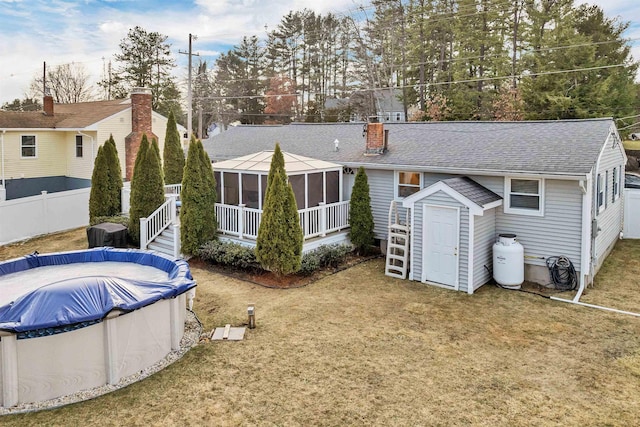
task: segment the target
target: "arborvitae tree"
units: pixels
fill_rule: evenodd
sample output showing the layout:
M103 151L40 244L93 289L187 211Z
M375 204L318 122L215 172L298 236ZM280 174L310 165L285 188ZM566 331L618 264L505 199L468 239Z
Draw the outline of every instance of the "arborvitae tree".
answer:
M90 221L99 216L108 216L112 214L108 211L109 201L108 203L109 193L108 189L109 187L107 161L103 145L97 149L99 150L95 159L91 182L91 187L89 203L89 211Z
M112 135L110 137L104 144L104 154L107 160L108 174L108 178L109 184L108 188L111 203L109 207L109 215L119 215L121 212L121 191L123 186L122 177L122 173L116 145Z
M205 152L201 142L192 137L187 157L182 184L181 197L182 205L180 213L181 229L181 245L183 254L195 254L200 246L206 242L215 239L217 228L215 213L215 202L216 198L215 181L211 164Z
M173 112L170 111L166 130L163 156L164 164L164 174L165 184L178 184L182 182L183 174L185 163L184 153L180 141L180 137Z
M274 154L272 161L272 167L268 179L268 187L256 244L256 258L261 263L262 267L279 275L284 275L296 272L300 269L302 252L303 237L298 215L296 202L292 187L288 184L284 167L277 166L279 161Z
M270 166L267 182L267 186L265 192L265 204L266 202L266 198L269 193L269 189L271 181L270 177L273 175L276 170L281 170L286 177L285 167L285 163L283 155L278 142L276 144Z
M374 224L370 200L368 179L363 167L359 167L352 191L350 203L349 222L350 226L349 237L356 250L361 253L366 253L374 243Z
M163 186L164 184L164 172L162 168L162 160L160 154L159 144L156 138L152 139L151 147L153 148L160 163L160 174L162 178Z
M202 171L202 175L204 184L203 191L203 202L201 208L202 215L205 222L205 228L201 234L203 242L214 239L217 232L217 221L215 209L215 205L217 197L216 190L216 182L211 161L203 146L201 140L197 141Z
M129 233L134 242L139 242L140 236L140 230L139 223L140 218L147 217L164 203L164 188L162 180L160 161L155 148L149 144L146 134L143 134L141 144L137 155L132 179L131 188L130 220Z

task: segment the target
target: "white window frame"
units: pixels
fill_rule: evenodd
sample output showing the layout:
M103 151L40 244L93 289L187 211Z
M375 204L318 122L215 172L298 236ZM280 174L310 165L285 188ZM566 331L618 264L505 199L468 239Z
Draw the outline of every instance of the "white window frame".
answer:
M598 175L597 173L596 197L596 201L598 209L597 208L598 212L599 212L603 211L605 207L604 192L604 179L601 173L599 173Z
M531 216L544 216L545 184L545 178L518 177L505 177L504 204L504 213ZM539 199L539 206L537 210L517 207L511 207L511 180L519 180L534 181L538 182L538 194L529 194L521 193L522 195L531 196L537 196Z
M24 134L20 136L20 149L21 159L36 159L38 156L38 150L37 135L33 134ZM25 137L33 137L34 143L33 147L34 149L34 155L32 156L24 156L23 153L23 149L25 148L23 138ZM30 147L32 146L28 146L26 147Z
M396 170L394 173L394 198L397 200L403 200L406 196L402 196L399 194L400 182L400 174L403 173L414 174L418 174L419 178L419 185L401 184L406 187L412 187L417 188L416 192L422 190L424 183L424 178L423 173L417 171L401 170Z

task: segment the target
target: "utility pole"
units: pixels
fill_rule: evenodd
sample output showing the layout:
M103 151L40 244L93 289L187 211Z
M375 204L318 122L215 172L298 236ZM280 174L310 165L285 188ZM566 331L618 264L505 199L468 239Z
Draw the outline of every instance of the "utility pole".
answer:
M187 102L188 106L187 123L187 137L190 142L192 132L192 56L199 56L198 52L197 54L192 53L192 40L197 40L197 36L193 35L189 32L189 37L188 52L179 51L180 54L188 54L188 87Z

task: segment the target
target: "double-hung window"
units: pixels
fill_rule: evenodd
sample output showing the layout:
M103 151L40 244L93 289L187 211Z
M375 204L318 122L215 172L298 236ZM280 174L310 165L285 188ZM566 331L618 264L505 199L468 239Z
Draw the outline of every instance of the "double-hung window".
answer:
M21 158L33 158L37 157L36 135L21 135Z
M419 191L422 187L422 175L420 172L400 171L396 171L396 198L403 198L411 195Z
M504 212L508 213L537 216L544 216L544 179L516 178L511 178L507 177L505 180L505 197Z
M596 183L597 191L597 200L598 212L602 211L604 208L605 203L604 186L605 188L604 182L604 178L602 174L598 174L597 177L597 185Z
M76 157L78 158L82 158L83 156L83 136L81 135L76 135L75 138L75 147Z

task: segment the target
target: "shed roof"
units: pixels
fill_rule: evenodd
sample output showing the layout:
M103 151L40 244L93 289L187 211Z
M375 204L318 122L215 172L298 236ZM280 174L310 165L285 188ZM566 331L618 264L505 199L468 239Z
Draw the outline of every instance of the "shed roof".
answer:
M483 206L502 199L502 197L485 187L470 178L465 176L466 177L456 177L443 180L443 182L451 188L478 205Z
M506 122L432 122L384 123L384 129L389 130L388 151L382 155L365 156L365 140L362 123L298 124L279 126L238 126L204 141L205 148L212 159L222 160L245 155L260 150L272 149L277 142L287 152L345 165L392 169L400 167L415 167L421 170L461 173L488 172L499 174L518 173L565 175L573 176L587 174L595 165L599 154L611 131L615 127L612 118L600 119ZM337 138L339 148L336 152L334 142Z
M267 172L270 170L271 161L274 151L272 150L266 150L233 159L220 162L214 164L214 169L219 170L250 171ZM282 152L285 162L285 169L286 173L306 172L322 170L341 169L341 165L294 154L286 152Z

